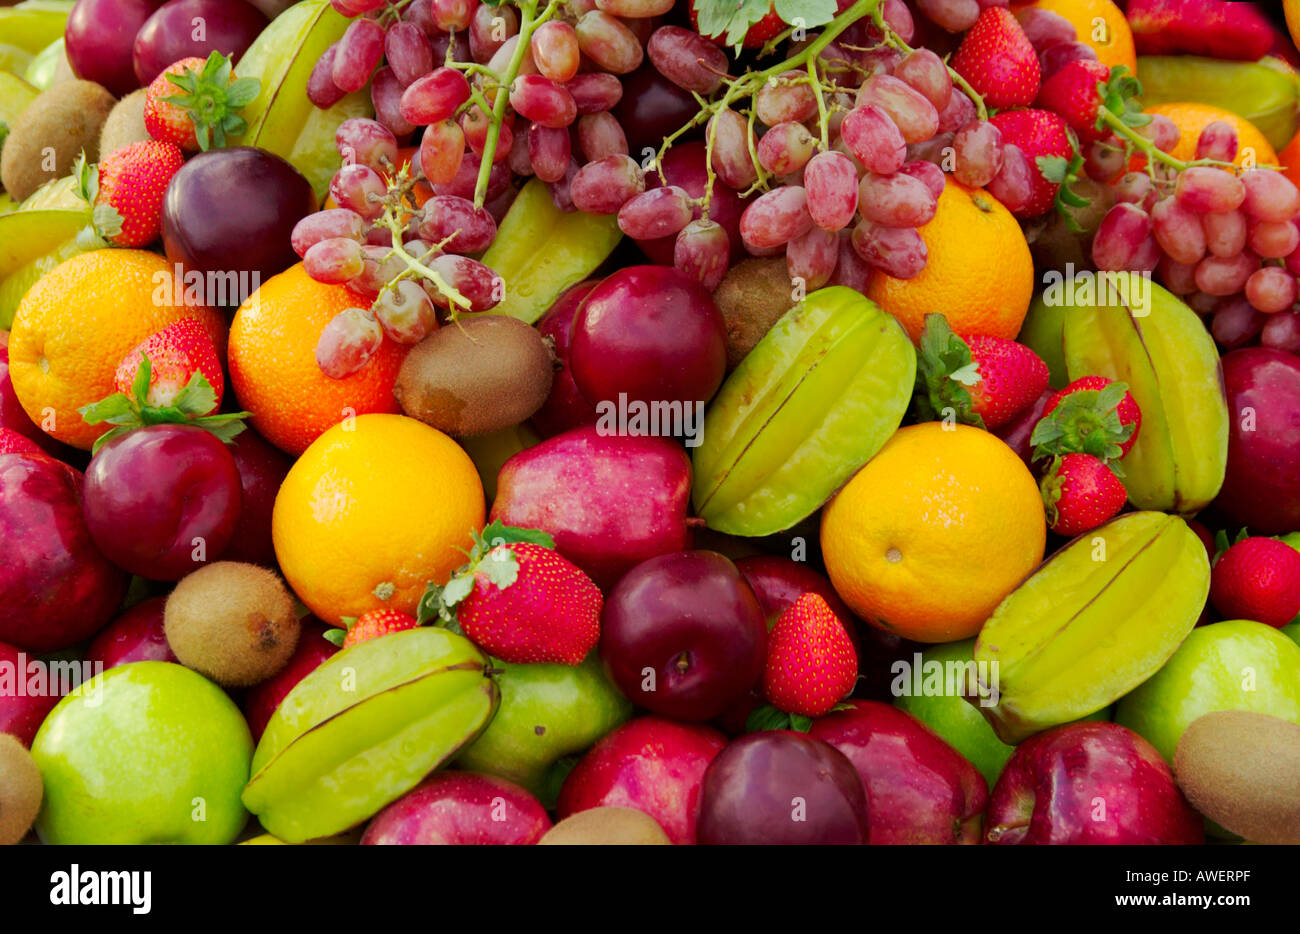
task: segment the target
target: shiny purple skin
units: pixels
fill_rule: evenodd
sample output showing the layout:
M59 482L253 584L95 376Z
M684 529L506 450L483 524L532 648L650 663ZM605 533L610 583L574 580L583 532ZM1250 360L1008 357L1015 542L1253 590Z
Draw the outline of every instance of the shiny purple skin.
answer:
M193 56L206 59L213 50L228 56L234 65L270 21L257 9L243 0L170 0L152 14L136 34L132 49L134 72L141 86L147 86L168 66L182 59ZM204 24L203 40L195 40L196 20Z
M281 484L293 461L267 442L251 428L245 428L227 448L233 457L241 479L242 503L238 523L230 542L220 557L224 560L240 561L275 568L276 562L271 534L271 519L274 503Z
M299 261L289 238L298 220L316 210L316 199L310 184L289 162L267 151L251 147L233 147L196 154L175 174L168 186L163 207L162 236L167 258L173 263L182 263L186 271L256 273L262 282ZM209 296L208 305L217 304L218 297ZM250 281L250 293L260 282Z
M622 76L623 95L612 111L625 132L630 154L638 163L643 161L645 148L656 153L666 137L691 121L699 109L694 97L662 76L649 62L630 74Z
M14 673L12 689L4 681L0 681L0 734L9 734L17 738L25 747L29 747L49 711L58 703L61 695L56 690L43 692L29 688L38 684L28 680L24 673L29 671L28 667L34 659L27 652L5 642L0 642L0 666Z
M153 580L177 580L208 562L218 560L234 533L239 517L242 497L239 471L226 445L209 432L195 426L166 424L141 428L111 440L94 456L86 473L84 512L93 540L114 563L132 573ZM201 561L193 557L202 544Z
M1230 352L1221 359L1228 404L1229 440L1225 481L1213 506L1232 521L1232 527L1248 525L1252 534L1273 535L1300 529L1300 489L1296 479L1300 474L1300 357L1271 348L1253 347Z
M726 371L726 332L722 316L710 293L697 281L670 267L646 265L618 269L591 291L574 316L570 348L570 369L581 395L598 407L603 400L617 406L623 393L629 402L693 404L710 400L721 384Z
M380 812L369 824L360 842L364 845L534 845L551 828L551 820L541 805L526 789L499 777L469 772L444 771L436 774Z
M791 731L765 731L745 735L729 744L713 761L705 774L697 836L701 845L863 845L869 841L868 806L863 784L851 762L833 746L804 734Z
M101 663L105 669L137 661L159 661L179 663L167 641L164 628L165 595L147 599L122 613L98 634L87 649L85 655L87 661Z
M690 462L682 446L662 438L601 435L594 426L581 426L511 456L499 473L491 518L516 527L539 528L551 534L560 553L583 569L602 589L609 590L627 570L648 558L689 547L691 537L687 516L691 484Z
M595 423L598 417L594 406L584 398L574 382L569 366L569 355L573 320L582 301L600 281L592 279L577 284L564 291L536 325L540 333L554 342L554 353L559 365L553 376L551 392L542 406L532 417L532 425L542 437L550 437L574 428Z
M1019 744L1000 775L991 796L985 823L985 842L1002 844L1129 845L1197 845L1204 842L1203 822L1175 784L1170 767L1146 739L1118 724L1106 722L1077 722L1039 733Z
M150 17L162 4L162 0L79 0L70 13L65 30L65 47L69 63L77 77L101 84L116 97L121 97L141 86L133 66L133 48L136 35Z
M32 454L0 454L0 542L4 542L4 560L0 562L0 639L28 652L51 652L85 640L98 631L115 614L127 587L127 575L106 558L92 539L82 508L84 479L80 471L44 455Z
M634 703L653 712L679 721L700 722L714 719L736 703L758 682L763 670L767 645L767 625L757 598L733 563L721 554L708 551L682 551L649 559L627 573L607 596L601 619L600 655L618 688Z
M1054 394L1054 390L1048 388L1042 393L1039 398L1009 422L992 432L1007 444L1029 466L1032 462L1032 448L1030 441L1033 431L1043 416L1047 404Z
M242 708L255 742L260 739L272 715L294 686L341 649L325 638L325 633L331 628L310 614L301 620L301 632L296 648L283 668L269 678L251 687L244 693Z
M669 184L683 188L693 199L702 197L708 183L706 164L706 147L704 142L694 141L674 145L664 157L661 171L646 172L646 190ZM747 255L739 231L739 221L747 201L715 177L710 204L710 219L721 225L729 238L731 263L735 263ZM661 238L636 241L637 245L654 264L666 266L673 266L676 235ZM697 207L693 218L700 219L703 210Z

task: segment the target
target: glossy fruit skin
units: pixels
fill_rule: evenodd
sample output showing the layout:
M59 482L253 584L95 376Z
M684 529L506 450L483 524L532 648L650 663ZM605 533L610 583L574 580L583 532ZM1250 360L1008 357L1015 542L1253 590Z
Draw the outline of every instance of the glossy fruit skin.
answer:
M29 417L16 396L9 373L8 345L0 347L0 427L10 429L30 439L53 456L61 457L69 450L39 428Z
M641 162L646 150L657 151L666 136L674 132L692 119L698 108L692 95L666 79L648 63L635 71L622 77L623 95L612 111L626 134L630 154L636 161Z
M693 845L696 841L702 782L708 766L727 744L723 735L712 729L649 716L636 718L603 737L581 760L566 779L559 795L557 813L561 819L580 811L606 806L633 807L655 818L674 845Z
M118 98L141 86L132 66L132 51L135 37L142 26L162 4L162 0L79 0L69 16L65 34L67 56L75 74L81 78L101 84Z
M129 572L154 580L177 580L211 560L216 560L231 539L239 517L242 498L238 468L225 445L212 434L195 426L166 424L146 427L115 438L104 445L92 460L86 475L85 511L87 525L96 543L114 562ZM199 561L193 556L201 538L203 553Z
M986 842L1005 844L1126 844L1196 845L1204 841L1202 820L1188 804L1173 781L1172 771L1151 744L1125 727L1110 723L1082 723L1061 726L1032 737L1019 745L992 791L986 823Z
M166 596L146 599L120 614L97 635L85 652L86 661L101 663L106 669L137 661L159 661L179 663L167 641L163 625Z
M239 473L242 492L242 504L238 522L229 544L221 555L224 560L239 561L270 567L276 566L271 529L271 518L276 495L292 463L287 457L267 442L251 428L245 428L228 447Z
M1257 347L1233 351L1221 359L1230 417L1227 468L1223 484L1214 506L1238 524L1247 525L1253 534L1278 534L1300 528L1300 493L1294 481L1300 466L1300 360L1293 355L1269 348Z
M596 408L582 396L575 383L569 366L572 326L577 311L582 302L598 284L600 280L590 279L569 287L555 302L536 325L540 333L554 342L554 353L559 366L553 377L551 391L543 405L531 418L531 425L544 437L550 437L573 428L595 423L597 416Z
M1251 537L1233 544L1213 563L1210 600L1224 617L1251 619L1279 628L1288 624L1300 613L1300 554L1285 542L1263 537Z
M56 693L47 694L29 693L24 683L23 690L17 690L24 677L24 671L28 658L27 653L6 642L0 642L0 665L12 672L15 680L13 693L0 693L0 733L14 735L24 746L29 747L39 728L51 709L58 703L60 696Z
M866 793L862 782L851 762L832 745L794 731L766 731L748 734L734 741L712 762L704 778L698 834L701 845L797 845L801 844L860 845L870 842ZM796 819L795 807L800 807L802 819Z
M610 593L602 615L600 652L616 684L631 701L663 716L690 722L709 721L725 711L755 685L762 673L767 643L766 621L751 588L729 560L716 552L684 551L652 558L628 572ZM654 672L653 690L645 690L649 668Z
M152 14L136 34L132 49L133 67L141 86L146 86L167 66L186 57L195 56L206 58L210 51L219 51L237 64L243 53L268 23L267 17L245 0L171 0ZM201 41L193 38L196 18L205 24L204 37Z
M244 695L242 707L255 742L259 740L274 711L293 687L326 660L338 652L339 648L323 636L329 627L312 616L302 619L298 643L285 666L273 676L249 688Z
M111 618L126 591L127 575L107 559L93 541L83 510L83 476L78 470L46 456L35 454L0 454L0 540L23 545L9 549L5 562L0 567L0 639L30 652L50 652L89 638Z
M534 845L551 826L551 821L539 802L524 789L502 778L467 772L441 772L388 806L371 821L361 841L364 845Z
M708 182L705 142L690 141L673 145L663 159L660 171L646 172L646 189L650 190L665 185L675 185L682 188L693 198L702 198ZM721 226L728 236L731 262L735 263L747 255L740 235L739 220L747 202L734 190L715 177L710 204L710 218ZM656 239L635 241L652 263L668 266L673 265L676 235ZM694 217L698 219L703 212L697 207Z
M822 597L843 625L857 651L860 645L857 619L834 590L827 577L807 564L777 555L754 555L735 560L735 565L752 589L766 618L769 629L779 616L804 593L813 592Z
M163 242L168 260L201 272L256 272L262 281L292 266L297 260L289 238L298 220L316 210L316 198L309 182L287 161L269 152L251 147L233 147L197 154L178 171L169 184L163 210ZM231 192L239 192L238 199L232 199Z

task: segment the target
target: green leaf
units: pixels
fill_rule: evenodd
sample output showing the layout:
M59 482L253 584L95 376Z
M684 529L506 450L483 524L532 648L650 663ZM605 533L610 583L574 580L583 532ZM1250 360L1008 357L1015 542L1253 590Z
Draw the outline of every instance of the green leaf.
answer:
M206 416L217 406L217 399L214 388L197 368L192 374L189 380L173 401L173 405L183 413L196 418Z
M118 236L122 232L123 219L119 212L111 204L101 203L94 206L92 213L92 221L97 232L106 239Z
M494 549L474 566L474 572L483 572L489 581L499 589L504 590L514 583L518 579L519 565L513 553L507 548ZM472 576L468 579L473 580Z
M247 77L238 79L227 87L226 94L226 102L228 106L234 109L242 108L253 101L260 94L261 82L257 77Z
M790 715L769 704L765 704L754 709L747 717L745 727L747 732L759 732L773 730L788 729L791 725Z
M800 26L807 28L823 25L830 22L835 18L837 7L835 0L775 0L773 7L784 22L792 26Z
M476 535L476 543L482 543L484 552L500 545L519 543L530 543L553 550L555 546L553 537L539 529L529 529L509 526L498 520L494 520Z
M96 402L81 407L77 410L86 423L93 425L119 418L125 415L134 415L133 401L123 393L115 393Z
M336 646L341 647L347 635L347 630L340 628L330 628L321 634L324 638Z
M978 364L972 361L949 374L949 378L958 382L967 387L976 385L980 380Z
M132 395L136 403L143 408L147 403L147 396L152 376L152 364L147 354L141 353L141 359L132 383Z
M433 582L429 582L418 604L416 617L419 625L423 626L441 617L444 609L442 598L443 588Z
M464 600L472 592L474 585L474 574L460 574L452 579L442 590L441 599L442 605L446 607L452 607Z
M205 417L191 420L191 424L202 428L215 436L224 443L229 444L247 427L243 420L252 414L248 412L239 412Z
M790 729L799 732L806 733L810 731L813 722L812 718L802 715L792 714L789 716L790 724Z
M698 18L698 31L705 36L714 37L724 36L727 45L739 51L743 45L744 38L750 26L760 21L771 9L771 0L693 0ZM805 4L799 3L800 8Z
M925 315L925 322L919 345L914 408L919 420L937 420L946 416L945 410L951 409L959 422L984 427L983 419L974 409L974 401L967 387L976 385L980 381L978 367L971 354L969 345L952 331L944 315L936 312Z
M1055 184L1064 184L1068 178L1069 160L1061 156L1039 156L1036 160L1039 171L1046 180Z

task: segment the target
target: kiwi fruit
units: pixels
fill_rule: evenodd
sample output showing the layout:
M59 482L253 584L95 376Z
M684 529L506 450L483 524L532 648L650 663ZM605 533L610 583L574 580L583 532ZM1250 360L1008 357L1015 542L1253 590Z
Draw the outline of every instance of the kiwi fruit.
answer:
M478 436L518 425L538 410L550 393L555 361L552 349L536 329L510 316L486 314L446 324L415 345L406 355L396 380L395 395L405 413L455 437Z
M223 561L210 564L182 578L167 599L164 612L164 626L168 644L181 663L223 686L240 687L256 684L275 674L285 665L296 647L300 630L293 599L279 577L263 567L237 562Z
M30 829L37 816L43 796L43 784L39 768L26 748L12 735L0 733L0 845L13 845L21 841Z
M98 145L99 157L101 159L135 142L148 141L152 139L144 124L145 89L139 89L123 97L110 112L101 130Z
M1173 763L1175 779L1192 805L1203 815L1228 830L1258 844L1300 844L1300 725L1280 718L1248 711L1231 710L1208 713L1191 722L1178 742Z
M84 150L88 161L98 161L100 131L116 102L108 91L94 82L75 80L56 84L36 97L13 126L0 155L0 178L6 191L17 201L25 199L45 182L68 175L78 154Z
M747 258L731 267L714 293L714 298L723 316L726 332L727 368L733 370L779 319L795 305L785 258Z
M578 812L558 822L537 842L541 845L670 845L671 842L661 827L653 818L641 811L624 807L598 807Z

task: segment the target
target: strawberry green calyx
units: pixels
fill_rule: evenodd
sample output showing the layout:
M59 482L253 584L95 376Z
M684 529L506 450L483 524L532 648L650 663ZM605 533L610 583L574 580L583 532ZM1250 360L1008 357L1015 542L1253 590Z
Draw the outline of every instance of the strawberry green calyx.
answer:
M123 220L118 211L109 204L95 204L98 193L98 165L88 162L83 149L74 160L71 174L75 181L75 193L90 209L90 222L77 236L78 245L87 250L110 246L109 238L120 234Z
M927 421L953 417L959 422L985 428L984 418L974 410L974 401L969 390L981 380L978 365L973 359L969 345L953 332L942 314L930 313L925 316L925 323L919 343L915 405L919 419Z
M810 731L813 720L807 716L787 713L770 704L764 704L754 709L746 719L745 728L746 732L761 732L773 730L791 730L806 733ZM837 705L836 709L845 709L850 705Z
M260 93L260 80L256 78L241 78L231 81L231 62L225 55L215 51L209 55L201 70L187 69L182 75L170 74L166 78L182 92L163 99L167 102L187 111L195 126L195 137L202 151L226 146L228 137L237 136L246 129L246 121L237 113Z
M1226 529L1219 529L1214 535L1214 555L1210 562L1212 566L1231 546L1251 537L1247 527L1242 527L1234 537L1230 538Z
M132 394L115 393L97 402L81 407L78 411L88 424L106 423L116 426L96 439L92 448L92 455L110 440L138 428L160 424L185 424L205 429L228 444L246 428L242 420L252 414L246 411L208 415L216 405L216 393L202 373L196 370L171 405L161 406L150 405L147 400L153 368L147 355L141 354L141 362L132 386Z
M1056 456L1040 482L1040 490L1044 505L1047 524L1049 528L1056 526L1059 520L1059 513L1057 505L1061 497L1063 480L1060 470L1061 466L1061 456Z
M468 562L457 570L445 586L429 583L418 606L417 615L419 626L439 619L437 624L455 630L455 607L472 593L478 573L483 572L492 584L502 591L517 581L519 570L518 562L511 550L500 546L518 543L530 543L552 550L556 547L553 538L542 530L511 527L496 519L480 532L472 532L474 545L467 555Z
M346 616L339 619L343 626L328 629L322 634L323 638L335 645L335 646L342 647L349 632L357 622L357 617Z
M1132 435L1135 426L1121 423L1118 407L1127 392L1127 383L1113 382L1102 389L1077 390L1066 397L1053 411L1038 422L1030 438L1034 459L1077 453L1091 454L1104 462L1119 476L1123 475L1117 463L1124 453L1121 447Z

